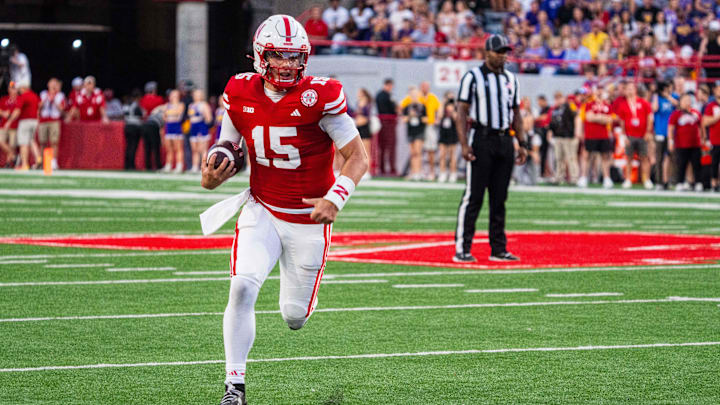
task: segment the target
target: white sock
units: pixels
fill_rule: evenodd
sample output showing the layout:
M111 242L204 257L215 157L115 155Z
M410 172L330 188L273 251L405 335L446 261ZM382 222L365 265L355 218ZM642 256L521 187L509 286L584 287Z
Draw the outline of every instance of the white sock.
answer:
M230 294L228 304L225 311L223 321L223 331L226 361L226 382L237 384L244 384L247 358L255 337L255 318L254 307L260 288L253 282L241 277L231 277Z

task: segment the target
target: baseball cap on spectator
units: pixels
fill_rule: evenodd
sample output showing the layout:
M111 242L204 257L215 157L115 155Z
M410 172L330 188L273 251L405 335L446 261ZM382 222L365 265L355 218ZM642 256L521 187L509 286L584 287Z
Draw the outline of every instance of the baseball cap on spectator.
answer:
M145 83L144 89L145 93L149 93L157 90L157 82L153 81L152 81Z
M507 38L501 35L495 34L488 38L485 44L486 51L498 52L511 51L512 49L508 42Z
M71 83L73 87L82 86L83 82L83 80L82 78L78 76L73 79Z
M720 31L720 21L716 20L714 20L709 23L708 27L710 31Z

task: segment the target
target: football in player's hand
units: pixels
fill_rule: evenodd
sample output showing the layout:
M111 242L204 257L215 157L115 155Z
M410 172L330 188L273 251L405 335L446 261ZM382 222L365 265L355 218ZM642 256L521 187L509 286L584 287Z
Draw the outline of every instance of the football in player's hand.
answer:
M209 163L213 155L216 155L215 159L214 168L217 169L222 163L225 158L227 158L229 162L234 162L237 172L243 168L245 156L241 145L228 141L221 141L212 146L208 152L207 158Z

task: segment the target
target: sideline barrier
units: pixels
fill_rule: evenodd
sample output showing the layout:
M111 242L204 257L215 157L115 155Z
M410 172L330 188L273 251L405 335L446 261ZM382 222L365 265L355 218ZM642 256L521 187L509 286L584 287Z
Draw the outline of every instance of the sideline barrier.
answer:
M99 169L122 170L124 166L125 147L124 122L120 121L112 121L106 124L99 122L76 122L66 123L62 125L58 154L58 164L61 169ZM137 148L135 163L137 168L144 169L144 147L142 139Z

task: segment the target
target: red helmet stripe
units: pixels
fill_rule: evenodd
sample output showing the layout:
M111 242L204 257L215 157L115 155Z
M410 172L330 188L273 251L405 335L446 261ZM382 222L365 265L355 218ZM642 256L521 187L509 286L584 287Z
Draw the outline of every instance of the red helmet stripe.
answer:
M291 41L291 33L290 22L288 18L288 17L285 16L283 17L285 29L285 39L287 43L290 43Z

